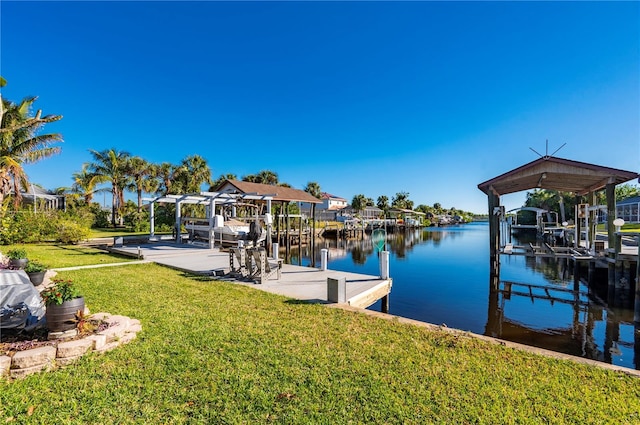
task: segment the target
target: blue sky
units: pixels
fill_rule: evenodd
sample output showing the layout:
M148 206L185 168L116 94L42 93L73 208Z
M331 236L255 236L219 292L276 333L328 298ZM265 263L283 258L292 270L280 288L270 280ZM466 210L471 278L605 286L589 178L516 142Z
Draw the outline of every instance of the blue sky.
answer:
M477 184L538 158L529 148L544 153L547 138L550 152L567 143L556 156L633 171L640 169L640 2L593 3L589 2L401 2L19 2L1 1L0 73L9 81L1 95L16 102L26 95L39 95L36 105L46 114L62 114L63 120L46 128L64 134L63 153L26 168L31 180L48 188L72 185L71 175L90 159L89 149L117 148L152 161L177 163L188 155L199 154L209 162L214 178L225 172L244 176L267 168L277 172L281 180L301 189L310 181L317 181L323 190L350 200L358 192L374 199L406 190L414 202L485 213L487 201ZM525 198L523 193L502 198L507 207L520 206Z

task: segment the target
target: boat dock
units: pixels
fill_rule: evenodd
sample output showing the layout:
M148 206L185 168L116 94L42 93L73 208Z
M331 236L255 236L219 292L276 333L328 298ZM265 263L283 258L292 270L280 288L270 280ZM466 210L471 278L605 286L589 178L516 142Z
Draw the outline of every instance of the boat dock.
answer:
M345 304L360 308L366 308L382 299L382 311L388 313L389 297L392 285L392 279L385 279L375 276L332 270L322 270L315 268L282 264L280 277L268 279L259 284L252 280L235 276L230 267L230 254L228 250L212 249L195 245L162 242L127 246L123 245L110 248L111 252L149 261L194 274L209 276L215 279L227 280L269 292L308 302L329 303L328 294L329 279L345 280L346 297Z

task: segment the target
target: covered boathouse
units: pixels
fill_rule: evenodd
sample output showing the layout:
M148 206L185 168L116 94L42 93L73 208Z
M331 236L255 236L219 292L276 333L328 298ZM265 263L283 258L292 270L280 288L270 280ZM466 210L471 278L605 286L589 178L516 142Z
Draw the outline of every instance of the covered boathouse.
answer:
M596 193L604 189L606 197L607 220L606 224L608 248L601 253L605 257L587 254L579 246L582 233L590 229L581 229L581 220L576 220L576 226L574 230L574 248L554 249L545 244L546 252L540 252L535 249L527 250L522 254L531 256L542 255L558 256L572 260L576 266L579 262L588 262L590 269L595 269L596 261L605 262L609 270L609 287L617 289L620 281L626 281L629 286L635 281L635 322L640 323L640 293L638 257L638 246L622 247L622 233L616 231L614 221L616 217L615 186L638 178L639 174L634 171L628 171L549 156L545 156L479 184L478 188L487 195L490 231L490 260L491 290L495 291L499 284L500 254L514 254L500 244L501 221L504 217L504 209L500 204L500 196L532 189L543 189L574 193L578 200L577 204L587 204L593 207L584 210L587 216L584 221L594 224L595 216ZM623 267L631 279L622 279ZM590 247L590 253L595 254L595 244ZM631 286L625 289L633 290ZM636 234L636 241L640 234Z

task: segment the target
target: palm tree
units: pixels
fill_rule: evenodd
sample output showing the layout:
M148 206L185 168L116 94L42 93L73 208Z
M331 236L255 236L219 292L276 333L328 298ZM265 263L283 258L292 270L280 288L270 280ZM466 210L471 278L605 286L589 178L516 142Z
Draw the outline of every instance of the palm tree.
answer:
M153 166L145 160L138 156L127 158L125 166L125 171L130 180L127 189L134 190L137 194L137 210L139 213L142 209L142 195L147 177L153 174Z
M89 150L95 161L89 165L90 172L96 175L97 182L102 183L108 182L111 184L112 202L112 225L116 227L116 217L121 208L124 204L124 197L123 192L127 184L126 167L127 161L130 156L129 152L118 151L114 148L101 151Z
M236 175L231 173L226 173L228 174L221 174L211 185L209 189L209 191L215 191L221 184L227 180L237 180L237 176Z
M159 184L158 185L157 193L164 195L171 193L172 187L173 175L176 167L171 164L167 162L163 162L155 167L155 176L158 180Z
M392 207L399 208L408 209L412 209L414 203L409 198L409 193L407 192L398 192L392 199Z
M308 182L304 190L306 192L318 199L322 199L322 194L320 186L317 182Z
M383 195L382 195L377 198L377 207L384 211L386 213L389 207L389 201L387 196Z
M278 185L278 176L275 172L268 170L261 170L258 174L252 175L247 175L242 178L243 181L250 182L265 184L274 185Z
M60 152L60 147L50 147L52 143L63 142L62 137L59 133L43 134L36 134L44 125L61 119L62 115L49 115L42 117L42 113L39 109L35 116L30 116L30 111L37 97L26 97L19 104L0 98L0 205L12 188L15 194L14 203L17 208L21 200L20 189L28 186L28 180L22 164L34 163ZM4 86L7 82L0 77L0 86Z
M72 174L73 183L71 189L72 192L78 194L83 197L86 205L90 205L93 199L94 194L98 192L95 187L99 180L97 176L90 171L90 163L84 163L81 170Z
M200 193L202 184L207 183L211 186L211 171L205 159L198 155L193 155L185 158L174 172L174 184L178 185L179 190L185 193Z
M366 206L367 202L367 198L362 194L358 194L353 197L351 204L351 206L354 212L360 213Z

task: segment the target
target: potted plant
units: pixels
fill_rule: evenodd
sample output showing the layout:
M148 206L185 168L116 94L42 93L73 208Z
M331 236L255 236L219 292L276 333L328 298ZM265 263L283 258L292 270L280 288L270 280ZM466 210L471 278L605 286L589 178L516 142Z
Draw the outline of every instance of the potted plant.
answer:
M7 256L9 259L9 267L15 269L23 269L28 262L26 250L21 248L15 248L17 249L12 249L7 252Z
M53 285L40 293L45 303L46 309L45 315L47 323L47 327L50 332L62 332L76 328L77 321L76 317L84 312L85 304L84 299L79 293L78 289L71 280L53 279Z
M27 264L24 269L33 285L36 286L40 285L43 281L48 267L39 262L34 260L30 260Z

